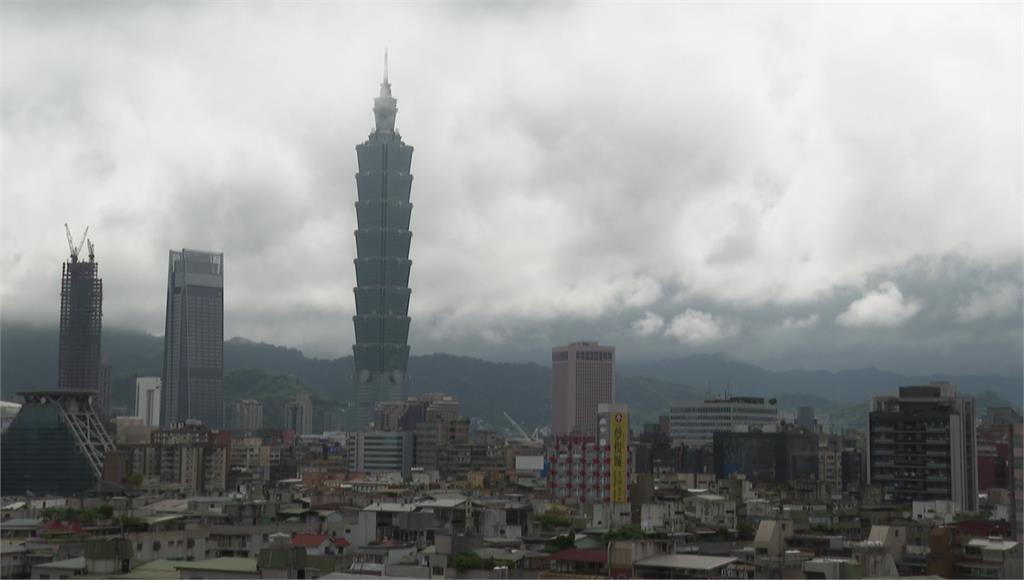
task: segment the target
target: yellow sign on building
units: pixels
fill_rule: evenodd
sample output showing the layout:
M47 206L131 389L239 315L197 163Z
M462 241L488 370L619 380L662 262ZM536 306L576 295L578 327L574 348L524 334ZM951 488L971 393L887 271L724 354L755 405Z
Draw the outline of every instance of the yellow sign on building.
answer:
M611 503L626 503L628 499L628 468L629 432L628 413L618 411L611 413L611 426L610 458L611 468Z

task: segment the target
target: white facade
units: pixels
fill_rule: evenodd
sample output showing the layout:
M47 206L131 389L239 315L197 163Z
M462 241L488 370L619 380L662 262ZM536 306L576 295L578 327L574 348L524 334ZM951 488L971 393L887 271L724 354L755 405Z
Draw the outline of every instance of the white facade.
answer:
M714 432L725 432L758 430L770 431L776 428L779 420L778 409L761 398L745 397L733 397L726 399L717 399L701 401L685 401L672 404L670 410L670 435L674 444L697 445L712 445Z
M160 420L161 385L161 377L137 377L136 382L136 399L135 416L142 418L144 426L159 426Z
M354 447L355 453L350 452L350 470L362 473L397 473L403 478L408 477L411 471L413 460L413 432L391 432L369 431L357 433Z

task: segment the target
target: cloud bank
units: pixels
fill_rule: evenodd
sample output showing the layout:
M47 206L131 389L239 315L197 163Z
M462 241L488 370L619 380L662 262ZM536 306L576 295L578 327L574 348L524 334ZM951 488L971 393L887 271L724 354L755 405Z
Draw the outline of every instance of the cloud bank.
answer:
M442 351L504 359L545 360L549 345L586 338L618 345L624 358L658 357L714 349L770 366L887 366L896 370L1021 372L1021 95L1018 5L535 5L479 8L471 5L4 4L0 66L2 181L2 301L4 319L56 324L64 222L91 229L105 286L104 323L162 332L168 249L187 247L225 251L226 334L296 346L318 356L348 355L352 343L355 151L370 129L384 45L389 47L400 131L413 147L412 342L414 353Z

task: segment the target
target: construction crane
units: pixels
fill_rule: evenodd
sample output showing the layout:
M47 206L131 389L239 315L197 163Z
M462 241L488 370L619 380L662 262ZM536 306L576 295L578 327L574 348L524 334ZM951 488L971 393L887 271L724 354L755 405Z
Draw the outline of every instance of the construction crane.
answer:
M71 257L71 261L74 263L78 261L79 254L85 242L88 231L88 225L83 233L82 237L77 246L74 244L71 232L67 223L65 223L65 229ZM90 254L92 253L90 246Z
M90 263L94 261L95 254L94 249L94 245L91 239L87 239L88 255Z
M527 434L523 428L506 412L502 411L505 417L514 427L521 435L521 439L530 444L535 444L539 442L536 439Z

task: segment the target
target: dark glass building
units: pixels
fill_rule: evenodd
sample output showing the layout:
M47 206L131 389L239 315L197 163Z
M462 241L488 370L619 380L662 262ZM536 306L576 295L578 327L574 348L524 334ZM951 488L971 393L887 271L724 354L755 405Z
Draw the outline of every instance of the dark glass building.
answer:
M168 277L161 400L161 425L165 426L188 419L199 419L206 427L218 429L224 427L223 375L223 313L224 309L223 286L223 254L192 250L172 251L170 255Z
M403 143L395 127L397 105L385 72L379 95L374 102L375 128L366 142L356 146L359 170L356 175L358 199L355 203L358 225L355 232L357 255L355 262L357 285L355 289L356 314L353 318L355 332L353 381L355 385L358 430L367 430L373 420L377 402L402 400L407 380L410 287L409 282L411 262L409 258L411 235L409 228L412 205L409 200L412 180L410 170L413 148Z
M62 389L55 391L31 391L17 393L26 401L0 441L0 492L3 496L18 495L44 495L73 496L92 490L101 479L105 456L114 450L114 445L95 412L95 390L78 391Z
M797 480L818 479L818 437L812 434L793 432L715 432L713 436L713 459L715 476L723 480L736 472L742 474L753 483L771 483L782 484Z
M98 276L98 269L91 248L88 261L79 260L77 249L72 247L71 259L63 264L61 294L58 375L58 389L95 391L99 389L101 359L102 281Z

